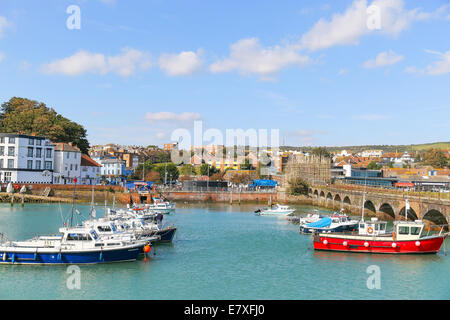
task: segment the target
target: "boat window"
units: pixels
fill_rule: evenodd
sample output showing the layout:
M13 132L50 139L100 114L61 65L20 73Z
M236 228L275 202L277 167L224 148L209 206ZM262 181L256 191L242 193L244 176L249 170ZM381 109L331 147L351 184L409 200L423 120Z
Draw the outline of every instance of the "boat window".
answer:
M384 224L380 224L380 229L381 231L386 229L386 224L382 223Z
M115 228L114 224L112 224L110 225L113 232L116 232L117 229Z
M399 234L403 234L405 235L409 234L409 227L407 226L399 226Z
M90 233L91 233L93 239L97 240L98 238L98 236L96 232L92 230Z
M100 232L111 232L111 230L110 226L99 226L97 227Z
M378 231L379 231L380 225L379 224L375 224L375 230Z
M364 229L365 228L365 224L361 224L360 223L359 228Z
M91 240L90 236L87 234L70 234L67 236L67 240L70 241L82 241Z
M421 228L419 227L411 227L411 235L419 235L420 231Z

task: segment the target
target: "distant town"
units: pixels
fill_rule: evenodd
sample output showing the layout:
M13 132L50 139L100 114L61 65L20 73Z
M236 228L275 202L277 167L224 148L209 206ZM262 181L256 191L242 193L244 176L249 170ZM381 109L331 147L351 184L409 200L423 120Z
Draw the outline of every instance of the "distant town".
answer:
M274 153L269 147L261 151L267 156L268 161L262 163L257 156L246 149L244 155L230 158L226 156L232 148L221 145L212 145L192 147L189 163L176 164L171 161L171 153L179 147L176 143L166 143L163 147L153 146L127 146L115 144L95 145L89 148L88 154L84 154L75 143L53 142L45 137L20 133L0 133L0 175L2 183L45 184L61 184L116 185L123 186L132 181L149 181L156 185L184 188L196 181L195 185L222 188L230 186L239 186L246 189L265 187L269 188L286 187L289 182L285 174L289 164L297 157L309 158L314 156L327 159L325 168L329 167L325 179L318 179L307 174L299 175L309 183L339 183L365 185L378 187L420 191L448 192L450 188L449 149L430 148L411 152L386 152L380 149L372 149L356 152L350 150L330 151L324 147L311 148L307 151L295 150L281 148Z

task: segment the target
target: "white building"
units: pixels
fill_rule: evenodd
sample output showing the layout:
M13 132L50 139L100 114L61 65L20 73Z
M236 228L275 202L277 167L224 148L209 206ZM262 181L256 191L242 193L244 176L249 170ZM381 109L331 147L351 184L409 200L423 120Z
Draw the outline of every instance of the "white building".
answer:
M113 176L121 176L125 167L125 161L119 159L113 158L106 158L102 159L98 159L100 160L98 161L102 166L101 171L101 175L110 177Z
M54 161L55 164L54 169L54 174L53 183L58 184L74 184L74 178L81 179L81 152L79 148L71 144L63 143L55 143L54 154L55 152Z
M54 147L49 140L43 137L39 137L32 135L0 133L0 182L27 183L52 183L53 159Z
M101 180L101 167L103 167L88 156L84 154L81 154L81 179L80 184L95 185L100 184Z

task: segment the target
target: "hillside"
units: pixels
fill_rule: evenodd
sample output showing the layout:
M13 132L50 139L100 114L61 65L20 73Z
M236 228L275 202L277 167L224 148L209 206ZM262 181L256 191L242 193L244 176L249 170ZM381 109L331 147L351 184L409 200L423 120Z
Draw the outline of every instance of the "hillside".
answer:
M378 150L380 149L386 152L403 152L407 151L411 153L418 151L423 151L431 148L446 149L450 149L450 142L438 142L434 143L421 144L405 145L373 145L351 146L340 146L326 147L330 152L344 150L344 149L355 153L366 150ZM301 147L281 146L279 150L295 150L310 151L315 147Z

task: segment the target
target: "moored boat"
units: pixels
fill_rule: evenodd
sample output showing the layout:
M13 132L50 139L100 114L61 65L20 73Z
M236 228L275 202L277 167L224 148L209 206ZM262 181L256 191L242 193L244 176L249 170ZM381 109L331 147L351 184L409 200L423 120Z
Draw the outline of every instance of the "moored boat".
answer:
M284 205L275 204L275 205L270 207L270 208L259 209L254 212L258 215L277 216L286 216L293 213L297 209L293 209L288 206Z
M8 241L0 244L0 264L40 264L49 265L72 264L94 264L115 262L132 261L136 260L143 250L145 243L132 241L128 242L117 239L103 239L93 230L89 228L76 227L72 228L60 228L60 234L53 236L42 236L24 241Z
M317 233L313 234L313 245L315 250L339 251L346 252L373 253L408 254L419 253L437 253L448 234L443 232L445 226L441 226L439 234L431 234L424 232L425 224L420 220L412 221L395 221L393 232L386 232L386 222L372 218L371 221L360 221L358 232L337 234Z
M352 231L358 229L358 221L350 219L347 215L343 214L338 214L336 213L329 217L325 217L317 221L309 223L305 223L301 224L299 229L300 233L306 233L321 232L326 233Z

